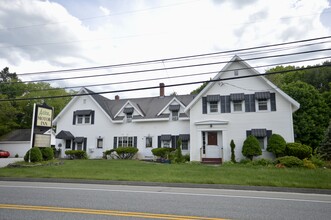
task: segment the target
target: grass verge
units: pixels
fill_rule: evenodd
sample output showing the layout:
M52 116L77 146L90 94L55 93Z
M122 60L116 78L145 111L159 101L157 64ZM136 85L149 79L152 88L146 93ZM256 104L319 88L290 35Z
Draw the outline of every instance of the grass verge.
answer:
M0 168L0 177L57 178L87 179L104 180L111 180L134 181L157 182L189 183L212 184L222 184L241 185L262 186L291 187L310 188L331 189L331 169L323 169L321 168L312 170L303 168L276 168L272 166L267 167L238 164L227 164L219 166L215 166L196 164L164 164L154 163L132 160L65 160L61 166L41 166L26 168Z

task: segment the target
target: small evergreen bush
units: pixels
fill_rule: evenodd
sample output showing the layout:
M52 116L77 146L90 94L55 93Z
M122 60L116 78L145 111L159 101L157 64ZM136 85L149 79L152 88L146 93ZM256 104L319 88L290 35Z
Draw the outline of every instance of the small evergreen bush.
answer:
M306 145L304 145L300 143L287 143L286 148L286 154L289 156L293 156L298 158L302 160L302 159L306 158L310 158L312 153L312 148Z
M176 149L170 148L156 148L151 150L154 156L160 157L160 158L164 159L168 159L169 153L174 151Z
M41 162L43 159L42 154L39 148L38 147L34 147L32 148L28 151L26 153L24 157L24 161L27 162L29 161L29 154L30 156L30 161L34 163L37 162Z
M117 154L119 159L132 159L137 152L138 152L138 148L132 147L118 147L120 148L116 148L115 150Z
M277 157L281 157L285 155L286 143L286 142L282 136L278 134L272 134L269 139L267 147L267 151L271 152Z
M182 142L180 138L177 141L177 148L175 152L174 162L177 163L184 163L185 161L185 159L183 157L181 148Z
M235 144L233 140L233 138L230 143L231 151L231 161L234 163L236 163L235 154Z
M249 135L244 142L242 150L242 154L246 157L252 161L254 156L258 156L262 154L262 151L259 142L255 136L251 135Z
M53 149L49 147L44 147L46 148L40 148L42 155L44 161L46 161L54 159L54 154Z
M294 156L283 156L285 157L281 157L276 159L277 163L279 163L287 167L302 167L303 165L303 161L298 158Z
M69 156L70 159L87 159L87 155L85 151L81 150L69 150L65 151L65 153L68 157Z

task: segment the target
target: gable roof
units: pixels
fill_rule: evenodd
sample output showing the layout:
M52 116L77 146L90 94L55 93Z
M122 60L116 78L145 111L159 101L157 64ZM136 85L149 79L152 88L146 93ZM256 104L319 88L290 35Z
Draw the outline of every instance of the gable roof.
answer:
M208 90L212 88L217 81L222 75L222 74L228 70L232 63L237 62L238 62L252 71L254 75L258 75L261 74L238 56L236 54L222 69L212 80L216 80L215 81L209 82L205 88L199 93L189 105L187 105L184 111L187 112L193 107L202 96L206 94ZM270 81L263 76L258 76L275 91L285 98L286 100L290 102L293 108L293 112L294 112L299 109L300 105L300 104L284 92Z
M94 92L91 90L83 87L78 93L79 94L87 93L101 110L105 113L106 116L113 122L124 119L117 115L129 104L141 115L132 117L135 119L159 119L164 118L157 115L161 110L167 106L174 100L178 101L181 105L186 106L194 99L195 95L187 95L165 96L161 96L140 98L122 99L116 100L112 100ZM69 108L69 106L73 104L80 96L76 96L70 101L58 115L53 122L55 125L57 121Z

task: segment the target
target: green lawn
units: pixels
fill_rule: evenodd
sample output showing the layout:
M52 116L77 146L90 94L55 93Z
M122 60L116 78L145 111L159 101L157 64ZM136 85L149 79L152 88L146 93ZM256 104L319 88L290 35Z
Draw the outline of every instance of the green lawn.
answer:
M312 170L303 168L283 168L267 167L237 164L227 164L218 166L214 166L197 164L163 164L131 160L65 160L63 165L57 166L42 166L27 168L0 168L0 177L21 177L44 178L69 178L80 179L113 180L137 181L158 182L189 183L216 184L228 184L241 185L264 186L291 187L319 188L326 189L331 189L331 169L324 169L320 168Z

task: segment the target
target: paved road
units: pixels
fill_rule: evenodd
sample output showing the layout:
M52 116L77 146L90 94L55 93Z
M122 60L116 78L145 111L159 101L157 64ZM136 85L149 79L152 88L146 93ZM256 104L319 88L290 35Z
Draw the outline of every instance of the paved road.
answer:
M28 182L20 182L0 181L0 219L74 219L181 219L267 219L330 219L331 213L331 195L293 193L214 189L163 187L129 186L111 185L81 184Z

